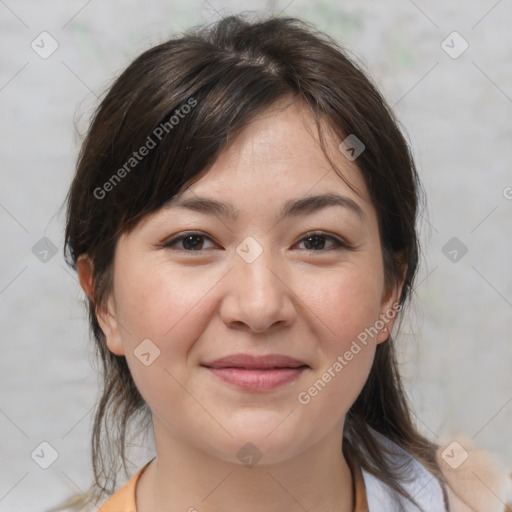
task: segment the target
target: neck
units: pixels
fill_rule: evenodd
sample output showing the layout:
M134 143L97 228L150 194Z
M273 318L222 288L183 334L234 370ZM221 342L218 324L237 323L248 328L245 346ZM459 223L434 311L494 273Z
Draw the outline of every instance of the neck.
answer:
M227 510L242 510L246 512L271 512L315 510L315 512L352 512L354 499L350 469L342 453L342 426L336 429L304 451L280 462L265 465L262 460L251 466L226 460L190 444L182 437L171 431L154 416L154 428L157 457L143 473L137 486L137 512L168 512L179 510L190 512L219 512Z

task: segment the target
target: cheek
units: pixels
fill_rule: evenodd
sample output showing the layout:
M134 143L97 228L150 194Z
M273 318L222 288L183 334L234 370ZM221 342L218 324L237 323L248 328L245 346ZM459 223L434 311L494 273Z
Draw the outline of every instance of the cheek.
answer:
M163 264L152 265L146 262L145 266L129 265L119 265L119 278L116 287L116 307L120 321L127 326L125 340L132 344L149 337L158 344L182 340L181 332L185 331L192 333L203 315L208 299L208 293L213 287L219 276L195 268L194 271L177 271L166 269Z
M318 338L326 340L326 344L335 348L343 349L348 343L374 324L379 316L381 306L382 276L378 271L372 269L372 265L348 265L344 268L315 276L311 274L300 281L300 288L297 293L310 311L312 316L317 318L316 323L324 331L324 335Z
M189 369L187 365L195 363L187 357L195 342L205 330L211 314L208 310L214 286L219 280L220 274L196 268L178 272L171 270L160 264L137 265L132 262L124 261L117 266L115 279L116 309L119 322L122 326L121 333L126 359L138 388L148 403L155 394L161 394L166 388L165 382L175 382L166 370L179 381L183 383Z
M374 324L379 319L382 282L380 274L370 271L369 267L347 267L342 271L337 271L321 279L312 277L302 281L299 292L303 300L310 319L309 324L315 328L314 336L318 341L317 348L317 366L308 384L312 388L302 389L307 395L301 403L308 401L316 402L316 407L324 407L335 402L341 409L347 409L356 398L363 386L372 366L376 345L374 338L377 332ZM321 394L322 398L314 399Z

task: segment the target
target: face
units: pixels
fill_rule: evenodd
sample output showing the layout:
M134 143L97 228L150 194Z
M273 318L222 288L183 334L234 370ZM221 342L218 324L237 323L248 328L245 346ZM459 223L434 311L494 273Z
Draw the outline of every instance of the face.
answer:
M115 253L113 289L105 308L99 311L99 320L111 352L125 356L137 387L151 409L160 429L224 460L241 463L236 453L249 441L255 445L270 464L297 455L330 434L341 439L344 416L360 392L369 373L377 344L386 340L393 323L393 307L399 296L399 286L386 291L376 212L355 162L348 161L337 149L340 140L330 139L331 154L346 179L356 188L357 194L336 174L320 148L310 112L298 102L264 112L233 141L208 172L169 205L142 220L133 231L120 237ZM259 360L251 370L245 359L213 370L212 361L235 354L288 356L297 362L277 361L280 370L270 370ZM86 270L82 265L81 279L84 284Z

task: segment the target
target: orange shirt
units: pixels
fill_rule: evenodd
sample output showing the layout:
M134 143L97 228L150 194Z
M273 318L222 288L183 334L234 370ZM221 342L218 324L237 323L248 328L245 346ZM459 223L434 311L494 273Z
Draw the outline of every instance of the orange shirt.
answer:
M98 512L136 512L136 505L135 494L137 482L142 473L151 461L149 461L119 490L110 497L100 508ZM347 462L351 470L353 478L355 503L354 512L369 512L364 481L361 469L358 465L354 464L351 458L347 458Z
M136 505L135 494L137 481L146 467L150 464L151 460L143 466L125 485L111 496L100 508L98 512L136 512Z

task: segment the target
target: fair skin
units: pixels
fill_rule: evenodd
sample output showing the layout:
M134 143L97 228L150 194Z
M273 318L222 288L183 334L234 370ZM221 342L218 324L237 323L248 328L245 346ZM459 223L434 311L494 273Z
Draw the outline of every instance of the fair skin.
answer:
M115 251L113 289L104 307L98 308L98 318L111 352L125 356L137 387L152 410L157 457L142 474L137 486L137 511L209 511L280 512L284 511L348 512L353 509L352 476L341 451L345 414L360 392L369 373L377 344L385 341L390 333L380 330L306 405L297 400L298 393L311 387L366 328L374 325L399 300L400 282L386 291L377 216L359 169L336 149L340 141L333 136L328 142L333 159L357 192L352 191L333 169L320 148L312 115L298 101L262 113L232 141L205 176L185 190L181 199L203 197L231 204L240 213L236 219L174 206L164 208L142 220L131 232L120 237ZM221 380L200 363L235 353L283 354L299 359L309 365L296 379L269 391L246 391ZM351 201L279 218L285 202L326 193L339 195ZM161 351L159 357L146 367L133 352L147 338ZM263 252L249 264L235 249L248 236L256 240ZM236 454L249 441L263 454L256 464L248 468ZM86 256L78 260L79 281L92 298L91 264ZM179 241L171 248L160 245L177 235L189 237L191 232L200 238ZM336 246L335 239L349 244L351 248ZM391 331L393 319L385 324Z

